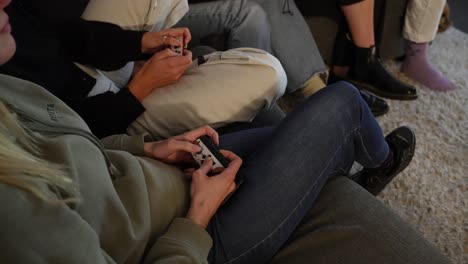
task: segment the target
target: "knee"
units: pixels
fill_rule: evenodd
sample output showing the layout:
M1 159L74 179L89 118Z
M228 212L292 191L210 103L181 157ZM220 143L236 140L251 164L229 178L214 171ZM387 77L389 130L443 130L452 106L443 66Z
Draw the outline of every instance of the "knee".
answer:
M267 15L262 6L257 3L252 1L244 0L243 2L242 9L245 10L246 14L248 14L255 17L258 17L259 20L268 20L267 17Z
M254 88L257 96L264 99L266 108L270 107L273 104L285 93L287 82L287 76L279 60L269 53L262 50L251 48L240 48L232 51L232 52L243 51L247 63L243 63L243 71L247 71L249 73L244 77L252 79L244 79L247 85L247 86L243 88L250 89Z
M277 99L284 95L286 89L287 83L287 77L285 72L280 62L277 58L270 54L265 51L262 60L263 67L268 69L262 72L264 73L258 77L261 78L268 84L263 88L266 89L265 93L269 94Z
M361 96L358 89L348 82L340 81L329 86L324 90L327 90L326 97L327 97L326 101L330 108L336 107L342 111L347 108L354 104L361 99Z
M244 13L243 14L243 15L238 17L244 17L244 20L250 20L249 24L254 25L256 25L254 26L263 30L269 31L270 27L268 16L264 9L257 3L252 1L244 0L241 3L240 12Z

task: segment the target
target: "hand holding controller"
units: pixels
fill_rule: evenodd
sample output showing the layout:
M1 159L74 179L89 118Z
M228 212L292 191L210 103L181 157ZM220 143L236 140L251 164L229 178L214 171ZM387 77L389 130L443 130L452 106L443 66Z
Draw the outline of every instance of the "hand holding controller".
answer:
M212 169L214 170L218 168L225 168L229 165L229 161L220 153L217 147L209 136L202 136L195 141L195 144L199 145L202 149L202 151L198 153L192 153L192 156L197 163L201 166L206 159L210 157L213 161Z
M198 163L200 167L207 158L211 158L213 162L212 170L215 170L219 168L228 168L230 161L226 158L222 154L209 136L202 136L195 141L195 144L198 144L202 149L202 151L198 153L192 153L192 156L197 163ZM236 185L236 189L227 197L223 203L224 204L228 199L237 189L244 181L244 177L238 173L235 180Z
M170 49L178 55L176 56L183 56L184 54L184 46L185 48L184 37L182 36L177 37L175 38L182 44L179 46L169 46Z

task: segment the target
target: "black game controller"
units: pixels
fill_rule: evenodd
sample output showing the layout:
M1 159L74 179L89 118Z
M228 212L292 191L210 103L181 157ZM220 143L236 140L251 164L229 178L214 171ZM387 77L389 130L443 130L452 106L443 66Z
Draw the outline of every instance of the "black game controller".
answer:
M229 166L230 161L222 155L222 154L209 136L202 136L195 141L195 144L199 145L203 149L198 153L192 153L192 156L197 163L198 163L200 167L207 158L211 158L213 162L212 170L215 170L219 168L225 168ZM239 186L244 182L244 178L241 173L237 173L235 181L236 185L236 189L227 197L223 203L223 205L226 201Z

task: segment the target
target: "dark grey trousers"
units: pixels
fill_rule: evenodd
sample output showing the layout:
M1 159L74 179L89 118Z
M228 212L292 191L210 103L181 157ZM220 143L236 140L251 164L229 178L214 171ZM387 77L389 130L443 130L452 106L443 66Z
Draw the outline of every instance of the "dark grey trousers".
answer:
M251 47L262 49L270 52L280 60L288 78L287 93L293 92L299 88L316 73L325 72L327 69L316 45L313 37L306 22L292 1L288 13L283 7L284 0L224 0L222 1L208 1L204 3L191 4L189 13L176 25L190 28L194 40L216 34L226 35L224 48Z

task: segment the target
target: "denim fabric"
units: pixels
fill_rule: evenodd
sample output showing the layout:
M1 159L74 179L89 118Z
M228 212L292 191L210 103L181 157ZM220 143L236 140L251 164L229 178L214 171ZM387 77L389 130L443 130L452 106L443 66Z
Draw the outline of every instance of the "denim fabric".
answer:
M287 93L292 92L300 87L316 73L326 71L326 67L305 21L293 2L289 8L292 12L283 12L283 0L270 0L266 1L252 0L228 0L194 4L190 5L190 10L186 15L176 26L182 26L190 28L192 35L197 38L203 38L212 34L227 34L227 48L246 47L252 47L262 49L270 52L280 60L288 76Z
M240 172L246 177L244 183L223 207L221 207L210 223L208 230L214 239L214 244L210 257L210 263L263 263L269 260L287 240L290 235L313 204L324 184L330 176L336 173L345 173L355 160L367 167L376 167L388 156L388 146L384 139L382 131L356 89L349 84L341 82L326 88L313 95L300 107L288 116L276 128L262 128L226 135L221 138L222 147L238 152L245 160Z
M245 0L219 1L194 4L190 5L189 12L177 23L176 27L188 27L195 38L202 38L214 34L223 34L227 33L227 41L226 45L228 49L242 47L252 47L264 50L271 53L270 30L270 25L267 16L261 7ZM258 29L263 29L260 31L255 31Z

